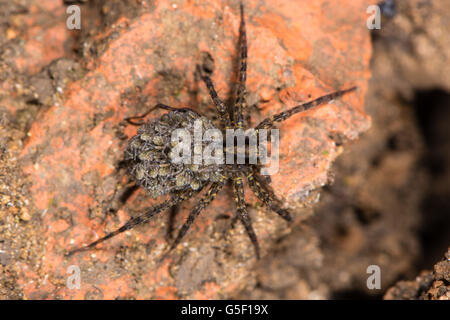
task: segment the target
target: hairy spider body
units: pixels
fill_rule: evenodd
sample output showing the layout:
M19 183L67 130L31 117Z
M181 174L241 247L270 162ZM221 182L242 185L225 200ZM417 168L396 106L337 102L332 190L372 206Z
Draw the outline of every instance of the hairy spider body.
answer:
M160 118L142 125L135 136L130 139L125 150L125 158L131 175L137 184L145 189L153 198L169 193L170 199L131 219L118 229L95 241L86 246L72 250L69 254L89 249L104 241L136 226L147 222L155 215L192 197L203 189L207 188L206 192L192 210L170 247L169 251L178 245L202 210L214 200L217 193L231 180L237 212L233 220L240 219L254 247L258 260L261 255L258 242L245 201L244 190L244 180L247 181L252 191L263 204L288 222L293 220L287 209L282 208L282 201L278 199L268 182L259 172L260 164L252 164L247 162L243 164L183 164L171 162L172 143L171 138L174 129L183 129L192 134L196 120L201 120L204 129L217 129L210 120L187 108L179 109L159 104L156 106L170 111ZM241 19L239 40L240 46L240 63L235 103L229 109L218 96L211 79L201 67L197 65L197 71L207 88L214 104L221 123L221 132L230 129L238 130L245 128L243 112L247 106L245 98L247 59L247 43L243 4L240 8ZM306 103L294 107L265 119L254 128L257 136L262 129L272 129L276 122L281 122L296 114L329 102L357 88L352 87L348 89L333 92ZM224 148L224 152L246 152L236 148L230 150ZM134 118L141 118L148 113ZM192 148L196 147L192 141Z

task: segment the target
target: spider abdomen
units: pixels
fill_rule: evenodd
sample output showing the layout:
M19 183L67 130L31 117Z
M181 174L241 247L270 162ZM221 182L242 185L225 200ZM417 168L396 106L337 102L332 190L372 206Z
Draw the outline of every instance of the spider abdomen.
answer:
M210 120L190 110L183 110L179 111L171 111L157 119L146 123L139 128L137 134L130 139L125 150L125 158L131 175L137 184L141 186L154 198L166 194L188 189L199 190L207 183L217 181L221 177L222 167L215 164L205 164L200 153L200 157L196 159L196 154L207 147L208 142L203 140L203 133L209 130L218 130Z

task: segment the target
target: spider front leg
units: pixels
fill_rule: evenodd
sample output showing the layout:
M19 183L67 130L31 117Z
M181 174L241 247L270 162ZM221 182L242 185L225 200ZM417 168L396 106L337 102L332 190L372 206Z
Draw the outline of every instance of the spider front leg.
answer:
M135 122L136 119L143 119L149 114L153 111L158 108L170 111L192 111L191 109L187 108L176 108L160 103L159 103L154 106L148 109L147 111L140 115L130 117L123 119L131 125L140 126L144 124L144 122Z
M351 87L351 88L343 90L336 91L318 98L309 102L296 106L286 111L277 114L265 119L261 122L255 127L256 130L263 129L267 129L272 128L275 122L281 122L289 118L293 115L310 109L331 101L334 99L352 91L356 90L357 87Z
M293 221L292 217L288 210L281 208L281 201L275 197L275 195L273 191L268 184L263 181L263 178L258 176L257 174L250 171L247 175L247 179L250 187L257 197L259 199L263 202L263 204L273 211L277 213L282 218L289 222Z
M183 225L178 234L176 238L170 247L169 252L173 250L180 242L187 232L195 220L202 210L208 206L215 198L218 192L222 189L225 184L226 178L222 177L221 181L213 183L209 189L206 194L199 202L190 213L186 221Z
M246 83L247 57L247 41L245 21L244 12L244 8L242 3L240 3L240 12L241 16L239 44L240 44L240 66L238 76L238 83L236 91L236 101L233 112L233 122L235 128L244 128L244 122L243 111L246 107L246 101L244 95L245 95Z
M193 192L192 191L188 191L172 197L171 199L167 200L160 204L153 207L149 211L138 216L130 219L122 226L118 229L91 243L85 246L72 250L65 255L69 256L77 252L85 251L93 248L99 244L115 236L128 230L132 229L137 226L148 222L153 216L167 209L176 205L182 201L190 198Z
M248 213L245 201L244 189L243 180L239 173L235 173L233 176L233 188L237 210L238 217L244 226L249 237L254 247L256 255L258 260L260 259L260 250L257 238L252 225L251 219Z

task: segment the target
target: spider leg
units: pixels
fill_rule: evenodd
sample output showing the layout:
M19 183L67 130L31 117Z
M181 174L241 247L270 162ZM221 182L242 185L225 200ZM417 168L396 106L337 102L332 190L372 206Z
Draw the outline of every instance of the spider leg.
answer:
M183 225L178 234L176 238L170 247L169 252L173 250L180 242L187 232L200 212L210 204L215 198L218 192L222 189L225 184L225 178L221 181L213 183L209 189L206 194L199 202L190 213L186 221Z
M187 192L180 195L175 196L168 200L167 200L160 204L155 206L145 213L133 218L129 219L123 226L118 229L114 231L109 233L103 237L85 246L72 250L65 255L70 256L77 252L85 251L93 248L99 244L117 235L133 228L137 226L148 222L152 217L160 212L173 206L184 200L188 199L193 192Z
M245 202L243 181L242 177L234 173L233 178L233 189L236 203L238 216L244 226L249 237L254 247L256 255L258 260L260 259L260 250L257 238L253 228L250 216L249 216Z
M183 111L192 110L188 108L176 108L159 103L154 106L150 108L144 113L140 115L135 116L126 118L124 120L130 124L136 126L140 126L145 123L141 121L140 122L136 122L135 120L144 118L153 111L158 108L170 111Z
M238 75L238 83L236 91L236 101L235 106L233 112L233 121L236 128L243 128L244 124L243 109L246 109L245 90L246 79L247 59L247 41L245 21L244 12L244 8L242 2L240 4L240 14L241 16L239 44L240 46L240 67Z
M234 128L239 129L243 129L244 123L243 109L247 107L245 98L247 61L247 52L248 50L247 43L244 9L242 1L240 4L240 12L241 18L239 34L239 40L240 64L238 76L238 84L236 90L236 101L232 111ZM238 173L233 173L233 180L234 186L233 190L237 207L237 213L233 218L231 224L233 227L238 217L243 224L254 246L257 257L259 260L260 254L259 245L254 231L252 227L250 217L248 214L245 202L243 183L242 177L240 177ZM245 172L244 166L238 165L239 172Z
M261 122L255 127L256 130L261 129L268 129L274 126L274 122L281 122L287 119L293 115L310 109L312 108L328 102L349 92L353 91L358 87L351 87L351 88L343 90L336 91L318 98L309 102L296 106L288 110L274 115L270 117L265 119Z
M277 199L273 191L270 186L263 181L258 175L250 171L247 175L247 179L249 183L250 187L255 194L264 204L266 206L288 222L292 222L292 217L288 210L281 208L281 200Z
M103 207L103 211L107 213L117 212L120 209L139 187L139 186L134 183L135 182L130 180L132 179L128 179L127 183L124 185L120 184L116 184L112 196L107 201L107 205Z
M210 77L204 72L202 72L201 68L198 64L197 67L197 71L205 84L209 92L210 96L213 101L215 105L221 121L224 126L226 127L230 126L230 118L225 105L223 101L219 98L212 81Z

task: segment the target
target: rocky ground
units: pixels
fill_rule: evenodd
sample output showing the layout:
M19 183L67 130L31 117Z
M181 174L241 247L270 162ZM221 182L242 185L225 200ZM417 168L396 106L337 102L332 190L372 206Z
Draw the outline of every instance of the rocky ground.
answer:
M289 225L265 209L247 190L247 200L263 250L262 260L258 261L241 225L230 230L229 219L235 208L226 189L198 220L182 244L166 261L159 260L169 241L167 215L105 243L100 249L66 258L63 253L114 229L153 203L143 192L135 192L117 212L104 209L115 187L125 181L116 171L125 142L136 130L124 125L123 118L141 113L146 106L161 102L175 106L189 105L211 117L215 116L206 91L193 72L195 64L212 55L214 63L213 79L224 98L232 92L239 20L238 1L81 1L82 29L70 32L66 26L66 6L62 1L0 1L0 207L0 297L4 299L209 298L330 299L334 298L401 299L448 299L450 226L450 163L449 100L449 10L444 1L396 1L396 12L384 12L380 30L368 31L366 25L368 1L354 1L347 8L326 0L311 2L285 1L276 7L269 1L247 1L246 8L249 49L248 102L258 106L248 112L248 121L253 124L273 113L334 89L356 84L360 90L332 104L281 125L281 145L280 172L271 178L273 187L295 214L295 224ZM367 289L368 267L374 265L381 267L381 289ZM70 265L81 269L81 289L71 289L66 285ZM173 220L178 229L193 202L188 203Z

